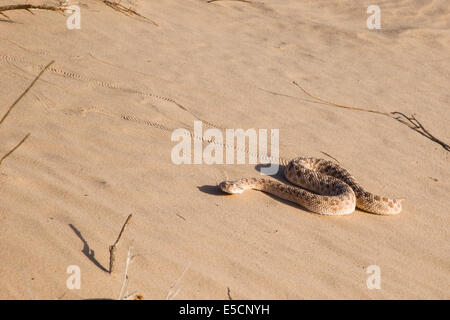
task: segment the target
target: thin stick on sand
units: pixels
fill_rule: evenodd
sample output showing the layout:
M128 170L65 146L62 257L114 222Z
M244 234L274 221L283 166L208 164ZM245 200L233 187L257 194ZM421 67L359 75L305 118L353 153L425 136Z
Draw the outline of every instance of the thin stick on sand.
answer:
M316 100L327 104L333 106L341 108L372 113L374 113L390 117L409 127L411 129L415 131L434 142L442 146L445 150L450 152L450 145L435 137L416 119L414 115L408 116L401 112L395 111L390 113L367 109L355 107L347 106L335 103L313 95L294 81L292 83L302 90L305 94Z
M306 94L312 98L318 101L331 105L341 108L349 109L354 110L375 113L391 117L389 113L373 110L355 107L347 106L335 103L321 98L313 95L310 93L305 89L294 81L292 83L299 88Z
M110 252L110 258L109 273L111 274L114 272L115 268L115 257L116 249L121 238L124 232L126 227L129 223L132 217L132 214L130 214L127 218L114 244L109 248Z
M327 153L323 151L320 151L321 153L333 159L338 163L340 163L336 158Z
M7 111L0 121L0 126L6 118L19 101L20 101L33 86L36 82L41 76L55 61L53 60L42 69L41 71L35 78L32 82L26 89L16 100L8 109Z
M63 8L59 6L40 5L24 4L18 4L16 5L12 5L0 6L0 12L14 10L24 10L37 9L42 10L59 11L63 11Z
M8 109L7 111L1 119L0 121L0 125L1 125L10 113L12 110L18 103L27 93L46 70L51 65L55 62L53 61L52 61L48 64L47 64L35 78L32 82L25 90L14 102ZM26 139L30 136L29 132L18 144L7 153L0 159L0 166L5 158L6 158L16 150L20 145L24 143ZM0 12L1 10L4 7L0 7Z
M124 299L121 300L143 300L144 298L144 297L141 293L135 292L132 293L122 298Z
M228 298L229 300L233 300L231 295L231 291L229 287L227 287L227 292Z
M15 5L12 5L0 6L0 15L4 16L5 17L9 20L11 20L7 15L2 12L8 11L17 10L25 10L31 13L33 13L29 10L45 10L59 12L64 13L64 8L61 6L38 5L27 4L19 4Z
M435 137L426 129L424 127L415 117L415 115L408 116L400 112L395 112L391 113L394 119L406 125L413 130L433 141L436 143L440 144L445 150L450 152L450 145L442 141ZM403 118L407 120L408 122L404 121Z
M131 245L128 250L124 275L123 279L122 284L119 295L118 300L122 300L124 295L125 290L128 280L128 268L133 258L131 254L132 249Z
M210 3L220 1L232 1L239 2L252 3L251 1L247 0L208 0L207 3Z
M128 16L136 16L143 19L148 22L149 22L155 26L159 26L156 22L140 14L134 10L130 8L128 8L123 5L119 3L114 2L107 0L98 0L102 2L104 2L103 3L116 11L117 11Z
M30 133L28 133L16 146L3 156L0 160L0 167L2 163L5 158L6 158L16 150L21 144L25 142L25 141L30 135Z
M166 300L173 300L178 294L181 290L181 289L179 286L179 285L185 274L189 268L191 264L191 262L190 261L183 271L181 275L176 281L176 282L171 285L169 289L168 293L166 297Z

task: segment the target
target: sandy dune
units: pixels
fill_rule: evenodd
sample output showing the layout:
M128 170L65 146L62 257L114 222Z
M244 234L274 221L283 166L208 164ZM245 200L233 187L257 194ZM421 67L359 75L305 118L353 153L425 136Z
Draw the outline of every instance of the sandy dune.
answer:
M127 16L95 0L70 1L81 8L81 30L67 30L65 16L52 11L8 11L11 22L0 16L0 104L2 116L48 62L55 61L0 126L2 156L15 146L28 132L32 135L0 165L0 299L63 299L118 298L129 246L135 257L129 268L128 292L138 291L147 299L188 299L393 299L450 299L450 151L389 116L339 108L310 98L291 82L295 81L312 94L335 103L388 113L396 111L415 116L434 137L450 144L450 17L448 0L376 1L381 10L381 30L366 29L367 8L373 1L225 1L208 3L204 0L121 1L158 25L133 15ZM280 155L286 158L302 155L337 159L366 187L377 194L406 198L404 210L399 216L378 216L359 211L344 217L323 217L260 192L247 192L240 196L224 196L215 185L223 179L260 176L254 165L175 165L171 160L171 130L182 127L191 128L198 118L223 128L280 128ZM109 250L129 213L134 215L118 249L118 273L108 275ZM78 265L81 271L81 289L69 290L66 285L67 266ZM379 265L381 272L381 290L369 290L366 285L369 265ZM1 5L24 3L19 0L2 0ZM54 1L27 1L36 4L58 4Z

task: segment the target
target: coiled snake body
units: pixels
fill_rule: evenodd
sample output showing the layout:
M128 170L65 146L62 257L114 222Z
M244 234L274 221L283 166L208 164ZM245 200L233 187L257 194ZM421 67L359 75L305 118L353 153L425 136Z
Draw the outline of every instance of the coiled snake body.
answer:
M299 157L291 160L286 167L284 173L287 180L296 186L289 185L273 180L262 178L245 178L235 181L222 181L219 186L224 192L232 194L241 193L248 189L253 189L263 191L298 204L313 212L325 215L345 215L353 213L356 207L370 213L386 215L393 215L401 213L403 199L395 199L378 196L366 191L347 170L333 162L322 159L307 157Z

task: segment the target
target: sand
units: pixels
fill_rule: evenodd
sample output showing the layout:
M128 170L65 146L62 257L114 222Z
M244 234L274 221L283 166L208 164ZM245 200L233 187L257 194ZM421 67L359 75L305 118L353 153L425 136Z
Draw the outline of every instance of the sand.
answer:
M0 87L1 115L16 100L48 62L55 61L5 119L0 128L2 156L12 149L28 132L31 136L1 163L0 171L0 299L67 299L118 298L129 247L134 257L128 269L127 293L137 292L150 299L450 299L450 196L450 151L389 116L334 107L310 98L291 82L295 81L313 95L341 104L387 113L397 111L414 115L431 134L443 142L450 143L450 17L448 1L376 1L381 9L381 30L368 30L366 9L374 1L259 1L219 1L208 3L202 0L121 1L127 6L158 24L113 10L98 0L70 1L81 7L81 30L67 30L65 16L52 11L8 11L11 22L0 16ZM346 217L323 217L255 190L239 196L224 196L216 186L221 180L260 175L253 164L176 165L171 161L172 129L192 126L199 118L223 128L255 128L280 129L280 155L286 158L305 155L330 159L332 155L369 190L380 195L406 198L403 212L397 216L377 216L358 210ZM134 215L117 248L117 272L108 274L109 250L129 213ZM75 265L81 271L81 289L67 288L67 267ZM381 289L369 289L366 284L372 264L381 268ZM28 1L35 4L53 4L57 1ZM7 0L1 5L24 3L19 0Z

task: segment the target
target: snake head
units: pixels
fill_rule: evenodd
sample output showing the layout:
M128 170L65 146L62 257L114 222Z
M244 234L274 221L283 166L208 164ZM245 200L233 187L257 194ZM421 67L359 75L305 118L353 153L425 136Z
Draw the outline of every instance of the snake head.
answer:
M221 189L223 191L230 194L241 194L244 190L244 189L241 185L234 181L224 181L220 183L219 186Z

